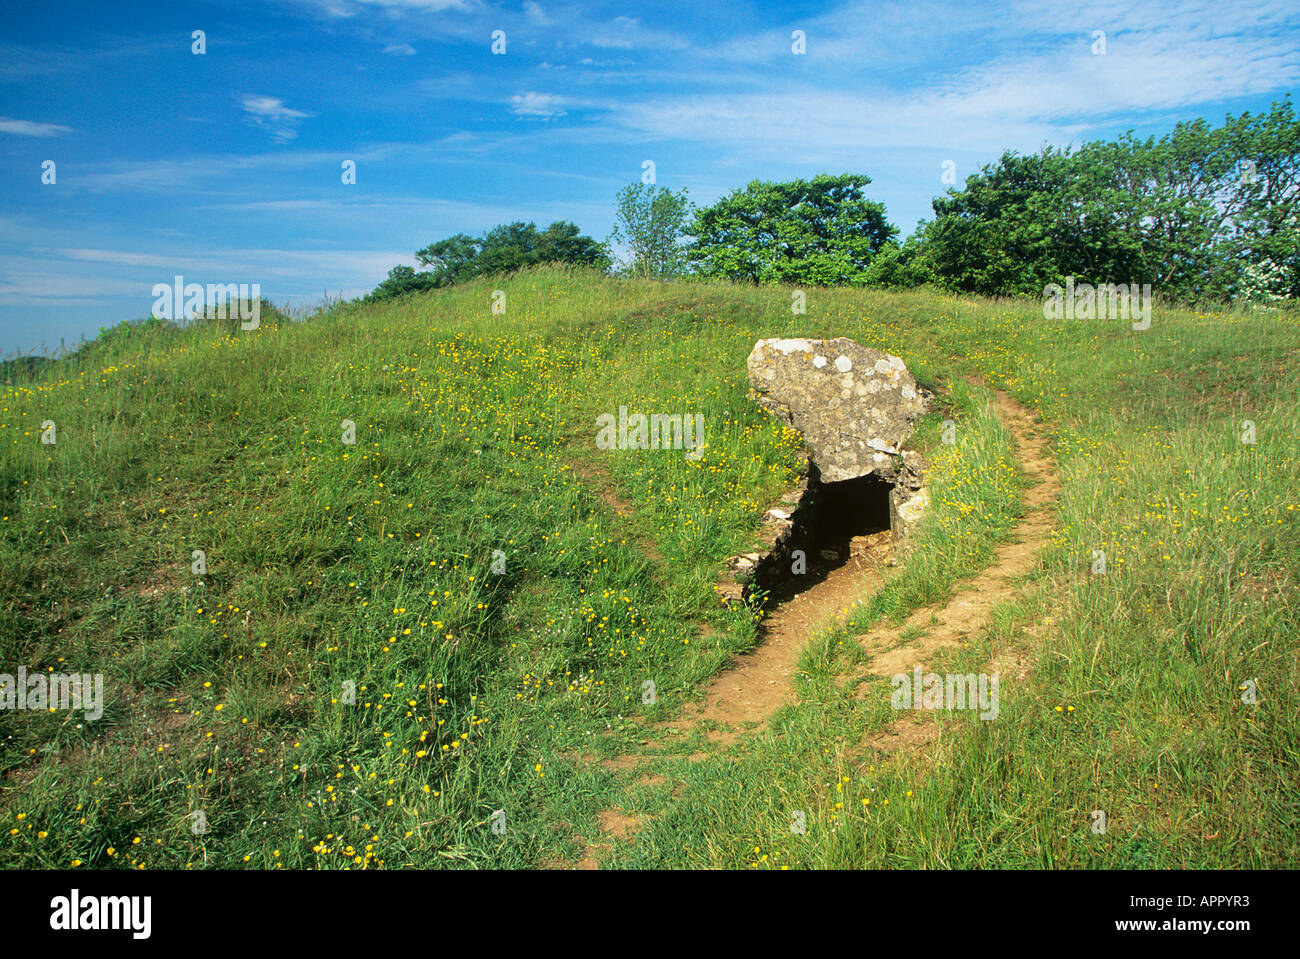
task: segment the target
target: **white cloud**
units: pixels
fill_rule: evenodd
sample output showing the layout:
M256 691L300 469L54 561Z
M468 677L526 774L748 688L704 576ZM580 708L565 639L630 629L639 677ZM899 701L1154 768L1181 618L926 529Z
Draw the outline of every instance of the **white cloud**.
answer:
M262 276L278 279L293 278L313 279L317 277L362 272L384 274L394 261L410 255L407 251L372 251L356 250L312 251L277 249L202 250L183 255L146 254L115 250L69 248L48 251L56 256L72 261L105 263L128 267L145 267L168 271L190 271L195 282L219 282L224 275L237 279L243 275L247 282L258 282Z
M4 270L4 279L0 281L0 305L87 305L98 302L109 296L129 296L139 291L141 284L113 275L93 276L57 265L52 270L49 263L39 263L29 258L0 257Z
M393 15L400 15L408 12L421 13L432 13L456 10L465 11L481 6L476 0L290 0L294 5L311 9L330 17L340 18L364 15L368 10L379 9Z
M1033 151L1047 141L1058 145L1109 134L1116 122L1137 126L1148 120L1164 126L1234 98L1284 92L1300 84L1300 65L1292 38L1258 26L1278 22L1276 12L1259 12L1246 28L1219 4L1205 1L1196 16L1159 18L1133 12L1125 5L1098 4L1086 11L1057 9L1049 15L1028 8L1016 26L1033 40L1021 45L1003 44L996 35L1005 25L989 25L989 48L1014 51L1001 57L994 54L963 69L950 68L942 82L934 83L926 70L890 75L873 86L841 82L839 73L768 93L717 90L664 96L623 104L606 116L610 127L664 140L688 140L741 150L747 155L781 155L804 162L849 162L886 147L1000 152L1004 148ZM1093 24L1107 31L1107 53L1097 57L1091 53ZM713 52L737 58L753 37ZM901 50L918 50L914 33L895 38Z
M49 123L41 123L0 117L0 133L8 133L25 136L40 137L52 137L74 132L70 127Z
M426 143L384 143L344 155L334 151L279 151L256 154L205 154L187 159L112 161L86 165L78 169L75 178L69 178L70 186L97 191L139 190L156 192L210 190L221 184L238 186L250 174L299 174L323 167L337 172L343 159L354 159L360 164L403 156L435 156L453 161L472 151L488 151L500 145L502 136L481 142L471 135L457 133Z
M253 95L247 95L242 99L245 110L251 114L273 120L308 118L310 114L289 108L279 99L270 97Z
M0 255L0 304L7 306L73 305L83 303L104 303L107 298L121 298L141 304L135 315L145 315L152 300L152 285L161 282L170 283L178 273L188 282L207 283L247 282L260 284L264 296L274 289L292 290L295 296L319 290L322 277L332 287L340 277L357 284L379 282L393 264L411 258L408 250L347 250L313 251L271 249L198 250L185 254L144 254L131 251L96 249L33 249L30 255Z
M678 50L687 48L689 44L682 37L663 31L648 29L642 26L639 18L620 15L607 23L585 23L578 34L580 40L596 47L644 51L651 48Z
M626 105L612 114L612 122L631 128L637 135L670 140L691 140L744 149L755 154L835 158L860 157L863 151L880 148L949 146L958 143L969 149L1034 144L1057 131L1053 125L1021 117L957 116L963 112L961 103L928 96L914 98L881 92L870 94L828 93L817 88L796 93L688 96Z
M408 57L416 54L415 48L408 44L393 44L384 48L382 52L386 54L402 57Z
M269 129L274 139L280 142L289 142L297 137L296 125L299 120L309 118L311 114L289 108L280 99L267 96L253 95L245 95L242 100L243 108L254 124Z
M555 21L547 15L541 5L533 0L526 0L523 4L523 8L529 21L537 25L545 26L554 24Z
M523 94L511 96L511 111L519 116L535 117L547 120L564 115L563 98L554 95L529 91Z

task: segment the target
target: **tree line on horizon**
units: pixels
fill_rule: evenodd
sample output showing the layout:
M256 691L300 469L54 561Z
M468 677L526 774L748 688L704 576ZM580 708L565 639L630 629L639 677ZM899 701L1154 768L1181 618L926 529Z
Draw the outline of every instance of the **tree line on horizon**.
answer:
M531 221L501 225L476 238L461 233L416 251L421 270L398 265L366 299L373 302L543 263L577 264L616 274L656 279L720 279L799 286L870 286L894 289L927 287L992 296L1040 295L1046 286L1071 276L1093 283L1149 283L1161 298L1183 302L1300 299L1300 125L1288 96L1260 114L1229 115L1222 126L1212 127L1203 120L1183 122L1162 137L1135 138L1131 131L1112 141L1091 141L1073 149L1046 146L1029 156L1010 151L931 202L935 215L902 242L883 205L865 198L870 176L848 173L778 183L755 180L706 207L694 207L685 190L675 191L649 183L632 183L617 194L615 227L604 243L582 234L576 224L559 220L541 231Z

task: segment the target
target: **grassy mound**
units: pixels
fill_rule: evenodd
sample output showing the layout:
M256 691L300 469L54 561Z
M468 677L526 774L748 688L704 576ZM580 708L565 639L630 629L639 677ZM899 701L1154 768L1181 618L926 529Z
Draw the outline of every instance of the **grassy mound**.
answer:
M0 672L103 673L105 715L91 723L78 712L0 710L0 823L6 863L25 867L525 867L575 860L612 804L654 817L609 864L813 866L1275 866L1295 860L1297 562L1300 325L1292 314L1201 314L1158 309L1149 331L1118 321L1045 321L1038 305L856 290L809 290L807 315L792 315L789 290L714 284L656 284L546 268L372 306L340 304L300 322L273 315L257 329L149 324L121 331L59 362L12 370L0 394ZM853 621L812 638L797 704L733 751L688 764L673 758L701 744L655 754L668 783L639 786L627 772L589 761L632 751L757 633L755 612L721 607L713 590L723 559L751 544L765 507L796 481L797 441L747 400L744 359L760 336L848 336L898 355L947 405L922 425L921 442L935 448L935 506L914 556ZM1029 679L1005 690L1000 722L951 720L941 764L878 760L859 746L890 710L852 695L853 633L941 598L988 559L1016 516L1016 481L1009 441L973 378L1010 392L1050 425L1064 484L1057 537L1034 576L1035 601L1000 611L995 629L952 658L962 670L1037 629ZM704 415L705 452L597 450L596 416L630 412ZM940 418L958 421L960 443L937 449ZM1096 807L1109 811L1106 835L1091 834L1084 817ZM807 833L790 833L790 808L807 811ZM1089 575L1094 550L1106 551L1107 575ZM1259 702L1240 701L1250 679Z

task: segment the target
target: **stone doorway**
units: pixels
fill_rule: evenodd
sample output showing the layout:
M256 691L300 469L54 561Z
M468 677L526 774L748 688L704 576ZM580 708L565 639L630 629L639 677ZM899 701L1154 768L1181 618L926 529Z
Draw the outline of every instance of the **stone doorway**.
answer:
M793 517L793 525L784 548L775 551L758 568L756 579L759 586L768 592L768 606L783 603L823 582L838 570L851 562L880 565L893 554L890 499L895 485L875 473L836 482L822 482L816 464L810 464L807 488Z

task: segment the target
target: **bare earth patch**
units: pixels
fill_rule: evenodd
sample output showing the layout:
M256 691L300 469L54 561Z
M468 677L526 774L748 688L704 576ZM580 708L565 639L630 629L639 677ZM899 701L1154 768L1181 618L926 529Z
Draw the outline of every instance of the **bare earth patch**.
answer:
M617 841L624 839L636 831L640 825L641 819L628 814L620 809L599 811L597 817L602 836L607 839ZM585 847L583 854L575 867L579 870L598 870L601 855L610 848L611 842L598 842Z

